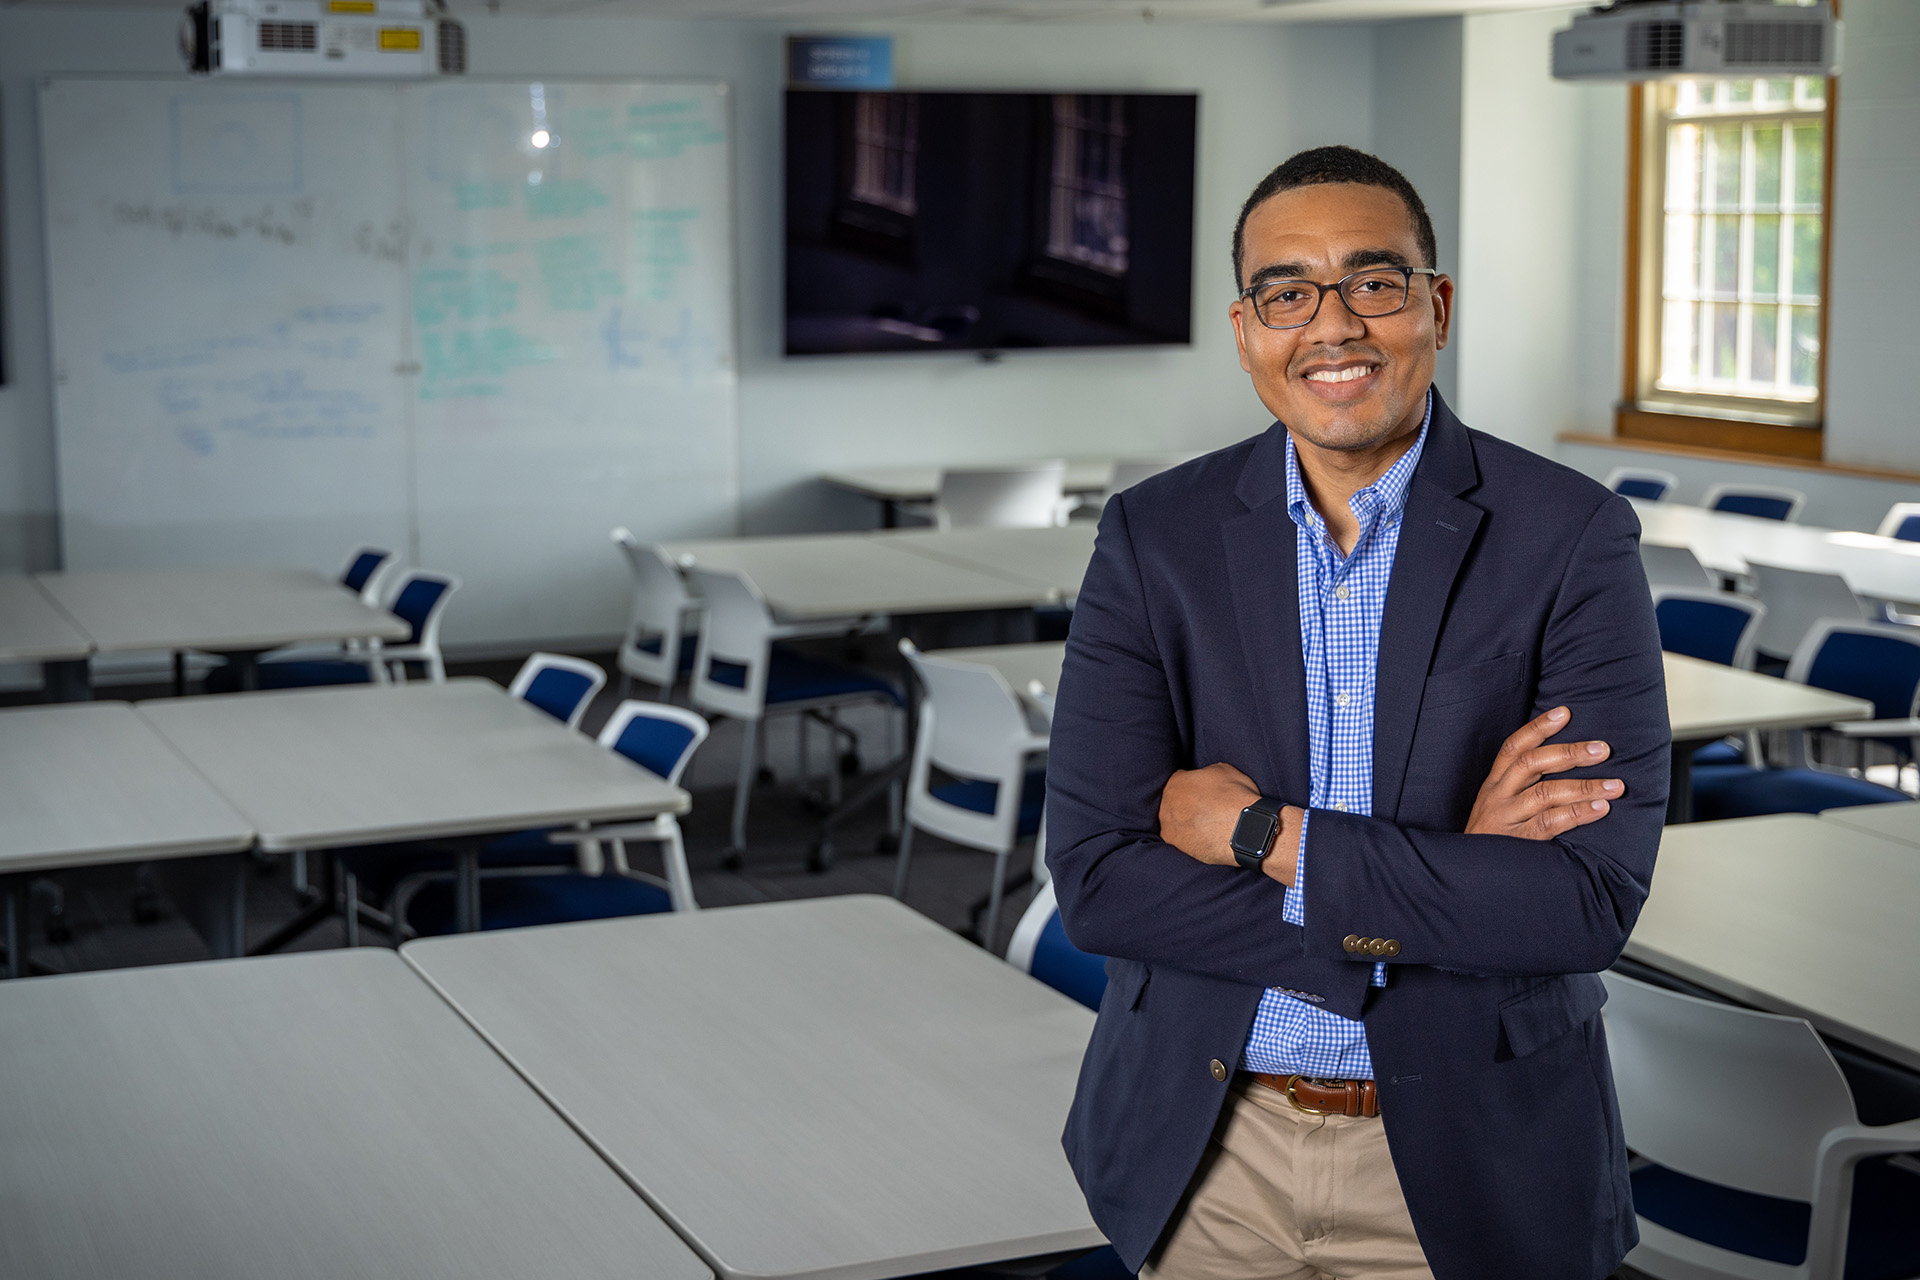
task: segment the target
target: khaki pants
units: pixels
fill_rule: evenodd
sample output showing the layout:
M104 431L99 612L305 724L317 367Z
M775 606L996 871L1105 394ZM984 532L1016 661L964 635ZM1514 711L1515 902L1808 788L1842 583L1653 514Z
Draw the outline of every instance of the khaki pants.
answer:
M1139 1274L1147 1280L1433 1280L1412 1226L1379 1118L1310 1115L1295 1108L1283 1094L1243 1078L1237 1082L1189 1191L1183 1212Z

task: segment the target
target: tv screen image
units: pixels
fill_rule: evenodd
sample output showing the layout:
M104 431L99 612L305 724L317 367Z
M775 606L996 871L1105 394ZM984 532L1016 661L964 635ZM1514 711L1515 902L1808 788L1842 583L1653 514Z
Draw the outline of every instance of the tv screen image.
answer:
M790 356L841 353L1187 344L1191 339L1192 244L1197 95L964 92L855 92L790 90L786 96L785 352Z

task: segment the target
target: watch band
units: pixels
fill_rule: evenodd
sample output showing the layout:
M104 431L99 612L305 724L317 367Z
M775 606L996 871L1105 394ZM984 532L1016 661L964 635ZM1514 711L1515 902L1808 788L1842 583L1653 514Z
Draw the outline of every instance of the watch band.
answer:
M1238 864L1245 869L1258 869L1271 850L1280 830L1279 812L1282 803L1270 797L1262 796L1244 809L1230 844ZM1242 843L1239 838L1239 826L1246 821L1249 814L1265 818L1267 825L1258 847Z

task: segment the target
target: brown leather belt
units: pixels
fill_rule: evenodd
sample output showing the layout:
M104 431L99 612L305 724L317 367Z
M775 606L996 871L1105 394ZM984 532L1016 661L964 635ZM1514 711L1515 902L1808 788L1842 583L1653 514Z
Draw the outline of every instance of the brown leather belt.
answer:
M1309 1114L1328 1114L1355 1117L1377 1117L1379 1113L1377 1093L1374 1080L1325 1079L1294 1075L1249 1074L1252 1081L1282 1094L1298 1109Z

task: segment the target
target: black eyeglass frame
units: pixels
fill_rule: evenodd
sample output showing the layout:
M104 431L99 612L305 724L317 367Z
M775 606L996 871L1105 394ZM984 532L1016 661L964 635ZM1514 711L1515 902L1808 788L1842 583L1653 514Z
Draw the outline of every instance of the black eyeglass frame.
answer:
M1354 271L1331 284L1323 284L1307 279L1262 280L1245 287L1238 296L1240 300L1249 302L1259 322L1265 327L1282 331L1306 326L1314 322L1328 292L1335 292L1352 315L1365 319L1382 318L1403 312L1411 298L1411 277L1417 274L1435 277L1440 274L1436 268L1413 268L1379 264ZM1251 298L1256 290L1281 283L1309 286L1319 291L1313 310L1304 320L1293 324L1279 325L1267 321L1260 305ZM1355 310L1345 291L1345 286L1356 277L1383 271L1399 271L1403 276L1405 294L1400 305L1390 311L1368 314Z

